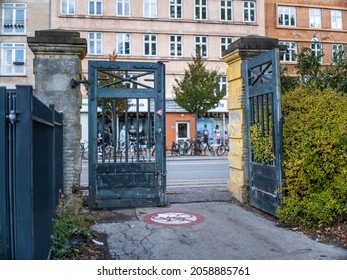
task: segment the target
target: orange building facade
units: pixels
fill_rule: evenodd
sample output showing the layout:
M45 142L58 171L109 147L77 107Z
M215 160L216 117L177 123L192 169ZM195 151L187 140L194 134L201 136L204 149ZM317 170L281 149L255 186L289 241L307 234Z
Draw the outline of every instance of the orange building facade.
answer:
M319 55L323 53L324 55L321 60L321 65L330 65L332 62L332 57L337 51L345 49L347 42L347 1L341 0L320 1L276 0L266 0L265 5L266 17L265 15L266 36L271 37L278 38L281 43L287 45L288 48L286 53L281 55L281 63L287 65L289 70L293 75L293 68L296 63L296 55L302 48L306 47L311 48L313 52Z

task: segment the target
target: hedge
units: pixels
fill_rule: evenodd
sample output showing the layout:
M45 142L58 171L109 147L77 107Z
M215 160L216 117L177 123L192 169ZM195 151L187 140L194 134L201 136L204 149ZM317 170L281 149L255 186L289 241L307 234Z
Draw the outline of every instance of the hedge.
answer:
M313 87L298 87L282 96L282 110L285 121L283 129L284 184L284 194L282 206L277 213L281 223L292 226L315 226L322 227L346 220L347 204L347 95L328 89L321 91Z

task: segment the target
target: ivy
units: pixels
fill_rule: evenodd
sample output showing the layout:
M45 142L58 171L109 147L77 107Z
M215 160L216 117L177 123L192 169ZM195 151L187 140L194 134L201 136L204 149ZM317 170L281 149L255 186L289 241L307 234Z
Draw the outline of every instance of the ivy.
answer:
M263 164L267 164L275 159L275 156L273 152L273 144L272 129L267 133L264 132L261 125L259 124L255 124L250 127L251 148L253 156L253 161L259 163Z

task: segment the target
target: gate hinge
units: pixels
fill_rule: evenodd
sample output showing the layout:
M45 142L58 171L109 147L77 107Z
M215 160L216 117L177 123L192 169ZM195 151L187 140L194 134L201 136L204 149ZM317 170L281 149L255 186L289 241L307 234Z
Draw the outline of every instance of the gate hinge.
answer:
M11 123L12 124L16 123L18 121L17 117L18 113L17 113L13 110L11 110L9 114L6 116L7 118Z
M76 87L77 84L88 84L88 80L77 80L73 78L71 81L71 85L73 88Z

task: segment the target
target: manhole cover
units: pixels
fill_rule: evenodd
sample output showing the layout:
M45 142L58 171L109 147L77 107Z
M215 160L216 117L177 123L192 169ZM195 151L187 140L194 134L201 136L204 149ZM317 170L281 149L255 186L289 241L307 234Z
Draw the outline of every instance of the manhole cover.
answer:
M144 219L145 222L151 224L161 225L168 226L184 226L193 225L204 221L204 217L198 214L190 212L159 212L151 214L145 216Z

